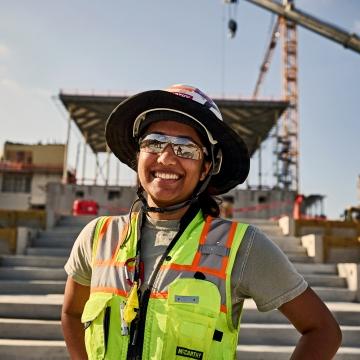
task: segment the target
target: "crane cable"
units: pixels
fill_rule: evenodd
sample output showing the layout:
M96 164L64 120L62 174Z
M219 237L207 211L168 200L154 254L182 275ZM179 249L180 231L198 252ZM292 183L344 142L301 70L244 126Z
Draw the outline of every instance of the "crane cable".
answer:
M238 0L224 0L224 3L228 5L228 37L232 39L233 38L235 37L237 29L237 18L238 4Z

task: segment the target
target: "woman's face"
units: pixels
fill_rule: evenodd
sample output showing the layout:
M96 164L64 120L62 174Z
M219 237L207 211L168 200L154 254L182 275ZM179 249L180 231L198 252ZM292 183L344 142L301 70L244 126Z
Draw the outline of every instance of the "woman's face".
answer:
M142 186L148 195L148 206L163 207L173 205L189 199L192 194L199 181L204 180L210 167L210 162L205 162L203 158L199 160L187 159L176 156L172 148L169 144L162 153L156 154L140 151L138 159L138 174L140 182ZM174 121L161 121L150 124L145 134L154 133L159 133L172 136L179 136L191 138L196 143L203 146L197 132L190 126Z

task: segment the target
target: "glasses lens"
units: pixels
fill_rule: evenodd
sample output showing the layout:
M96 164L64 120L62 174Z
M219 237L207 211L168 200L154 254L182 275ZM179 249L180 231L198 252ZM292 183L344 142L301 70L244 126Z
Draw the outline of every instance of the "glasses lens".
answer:
M195 160L200 160L202 156L202 152L200 147L189 139L189 138L168 136L160 134L148 134L144 139L140 140L140 150L150 153L161 153L165 149L168 144L171 144L173 150L176 156L183 158Z
M187 144L188 145L182 144L172 144L173 150L176 155L183 158L197 160L201 159L201 152L197 145Z
M167 144L168 143L164 142L154 139L148 139L146 138L140 141L140 150L150 153L160 153L163 151Z

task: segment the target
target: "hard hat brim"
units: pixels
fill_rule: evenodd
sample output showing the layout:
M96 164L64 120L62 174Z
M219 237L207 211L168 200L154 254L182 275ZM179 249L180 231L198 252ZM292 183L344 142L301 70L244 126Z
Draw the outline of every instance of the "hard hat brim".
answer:
M137 138L136 140L133 135L133 125L136 118L141 114L151 109L164 108L181 111L195 118L204 125L218 142L221 148L223 156L222 165L219 173L212 177L207 190L213 195L217 195L225 193L245 181L249 173L250 161L248 150L246 145L239 135L230 127L222 121L218 119L214 113L205 107L193 101L163 90L150 90L135 95L128 98L118 105L112 112L107 120L105 132L106 140L109 147L116 157L131 168L136 171L137 164L136 157L138 150Z

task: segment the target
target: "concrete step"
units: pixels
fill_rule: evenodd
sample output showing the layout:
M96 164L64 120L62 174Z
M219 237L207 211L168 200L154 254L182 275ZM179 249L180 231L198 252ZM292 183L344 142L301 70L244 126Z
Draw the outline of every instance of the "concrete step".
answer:
M67 277L64 268L55 268L33 267L1 267L0 276L0 280L57 280L61 280L65 281Z
M270 227L260 226L262 227L257 227L270 238L281 238L284 236L280 228L278 227Z
M293 346L280 346L258 345L239 345L237 348L237 359L256 360L288 360L293 352L294 348ZM334 358L334 360L359 360L360 356L360 347L341 347L338 352Z
M282 245L276 244L283 250L281 251L288 252L298 253L300 254L307 255L307 252L305 248L300 245L292 244L280 244Z
M311 263L315 260L313 258L306 255L300 255L296 253L289 252L285 254L287 255L287 256L292 263Z
M51 280L53 281L45 280L0 280L0 294L46 294L63 294L65 287L65 281L59 281Z
M89 215L84 215L80 216L62 216L57 223L56 226L84 226L96 217L97 216Z
M313 274L305 274L304 276L305 280L309 283L310 286L314 287L318 286L323 287L344 288L347 288L347 284L346 279L335 275Z
M324 274L333 275L338 274L338 272L336 264L323 264L299 263L294 264L294 265L298 272L299 272L304 275L305 274Z
M60 320L61 309L63 302L63 295L61 294L51 295L0 295L0 317L5 318L41 319L46 320Z
M70 240L77 236L81 229L76 230L78 231L69 232L67 228L63 228L60 232L58 228L56 232L55 229L43 231L39 232L38 237L40 239L48 239L52 241L52 240L63 239L67 240L68 239Z
M293 245L302 246L300 238L291 236L287 236L281 235L283 236L270 236L270 239L278 245L280 246L285 245Z
M29 267L33 266L50 268L48 267L57 268L62 268L65 264L67 260L67 257L51 256L41 256L19 255L4 255L0 257L0 266L8 267L11 266L22 266Z
M261 226L257 226L260 230L268 236L271 237L280 237L284 236L284 235L280 228L276 225L259 225Z
M0 319L0 338L12 339L41 340L61 340L62 336L60 324L60 321L21 320L17 319ZM289 346L295 344L300 336L292 326L280 324L275 325L263 324L242 324L240 342L241 345L262 345L271 344L271 348L285 345ZM343 340L342 347L356 347L358 343L360 327L342 326ZM1 346L0 351L1 354Z
M27 255L36 256L50 256L67 257L69 256L71 249L69 248L61 248L41 247L30 247L26 249L26 253Z
M273 226L278 227L278 222L275 220L266 219L250 218L246 218L236 217L238 218L234 218L234 220L244 223L249 224L251 224L259 227L260 226Z
M14 319L0 318L0 339L16 339L39 340L63 340L63 336L60 321L56 320L20 319Z
M54 234L58 234L56 233L63 234L76 234L80 232L83 228L84 226L83 224L75 225L60 225L62 224L58 225L48 230L42 232L44 233L48 233L47 232Z
M69 360L70 358L67 352L66 346L64 341L36 340L28 340L6 339L0 339L0 348L1 360Z
M295 255L304 256L308 257L306 249L300 246L286 246L286 245L280 247L285 254L291 254Z
M256 304L251 300L246 300L244 306L244 310L242 316L242 323L249 323L272 324L289 324L288 320L280 311L276 310L271 311L267 312L259 312L256 307ZM326 302L327 306L341 326L360 326L360 303L336 302Z
M37 248L60 248L71 249L76 239L76 236L72 237L66 238L44 238L46 237L41 238L37 238L32 241L32 247Z
M349 302L354 302L355 300L355 291L352 291L347 289L326 287L315 286L311 288L318 294L318 296L324 301L328 301Z
M282 345L290 346L295 345L300 337L300 335L292 325L286 324L259 324L243 323L241 326L240 338L239 339L239 344L248 345L263 345L284 346ZM360 333L360 326L342 326L341 329L343 337L342 340L342 346L349 347L356 347L359 345Z

